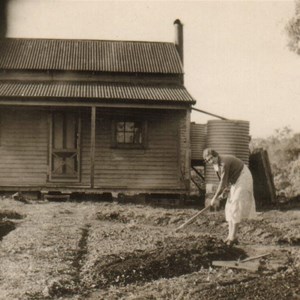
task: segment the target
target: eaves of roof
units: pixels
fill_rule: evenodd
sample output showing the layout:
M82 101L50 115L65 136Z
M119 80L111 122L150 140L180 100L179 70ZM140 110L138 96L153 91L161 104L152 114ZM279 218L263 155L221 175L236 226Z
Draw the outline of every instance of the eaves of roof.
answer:
M69 99L76 99L77 101L84 102L88 100L93 100L98 102L105 101L120 101L140 103L148 102L155 103L168 103L185 104L190 105L195 104L195 100L193 98L188 92L184 86L178 85L152 85L112 83L86 82L59 82L53 81L49 82L45 81L41 82L11 81L0 81L0 99L16 98L37 99L41 98L56 99L62 99L62 101L66 101Z

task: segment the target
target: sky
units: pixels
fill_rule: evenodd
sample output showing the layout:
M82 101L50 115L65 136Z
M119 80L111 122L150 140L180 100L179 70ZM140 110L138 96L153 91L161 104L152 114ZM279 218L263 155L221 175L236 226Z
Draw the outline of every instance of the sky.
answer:
M250 121L250 135L254 138L265 138L274 134L275 130L288 126L296 133L300 133L300 83L300 57L287 48L288 39L285 29L286 24L295 14L295 1L256 1L252 0L220 1L142 1L62 0L11 0L8 9L8 37L97 39L104 40L125 40L175 42L174 20L180 19L184 26L184 57L185 87L198 103L193 107L230 119ZM204 124L213 117L194 111L192 111L192 121Z

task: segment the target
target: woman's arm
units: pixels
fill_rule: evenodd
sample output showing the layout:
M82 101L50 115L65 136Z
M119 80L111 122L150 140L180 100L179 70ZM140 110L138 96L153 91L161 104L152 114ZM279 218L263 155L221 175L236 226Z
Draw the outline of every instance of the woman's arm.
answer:
M228 166L224 164L223 164L220 166L221 170L220 182L212 200L211 199L211 204L212 206L216 204L217 202L218 197L222 194L225 188L227 188L228 184L228 174L229 174L228 170Z

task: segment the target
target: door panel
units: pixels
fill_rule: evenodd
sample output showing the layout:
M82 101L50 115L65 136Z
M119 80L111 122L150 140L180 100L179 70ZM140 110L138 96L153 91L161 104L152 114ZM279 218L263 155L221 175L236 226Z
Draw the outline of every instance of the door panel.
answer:
M77 113L71 112L64 112L53 112L51 117L50 140L50 175L49 177L50 181L69 182L71 181L78 182L80 178L80 134L81 124L80 117Z

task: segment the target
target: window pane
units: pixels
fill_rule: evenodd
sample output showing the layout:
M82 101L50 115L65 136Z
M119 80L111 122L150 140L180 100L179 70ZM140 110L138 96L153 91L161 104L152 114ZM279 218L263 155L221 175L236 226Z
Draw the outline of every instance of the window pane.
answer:
M134 135L133 132L128 132L130 133L126 132L125 135L125 143L133 143L134 139Z
M117 131L124 131L124 122L117 122Z
M134 130L135 124L134 122L126 122L125 125L125 131L128 131L126 132L131 131L132 132Z
M124 143L124 133L122 132L118 132L117 135L117 143Z

